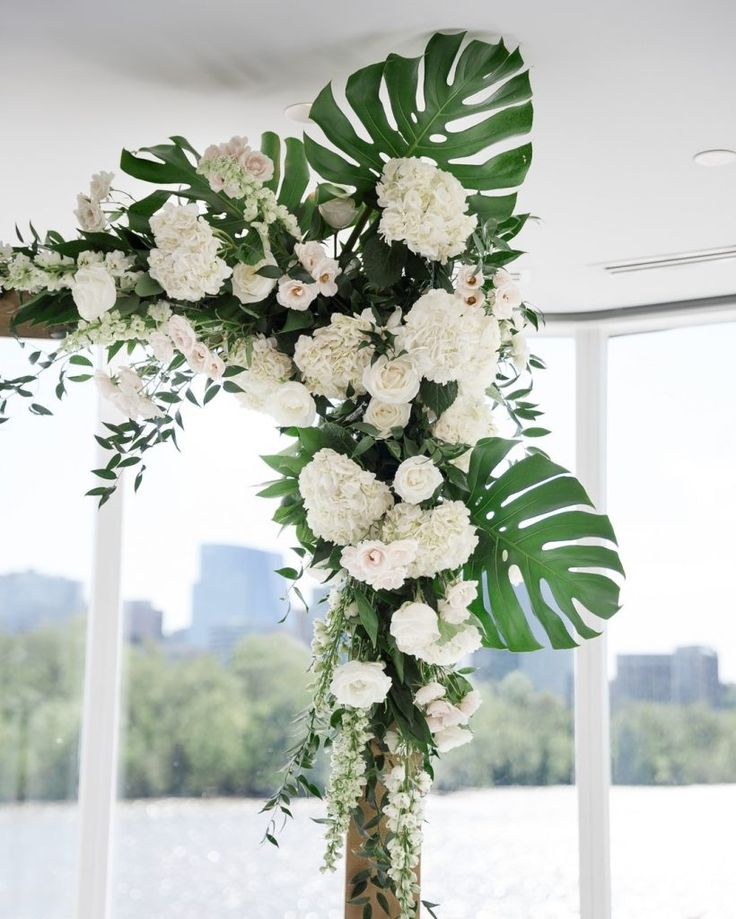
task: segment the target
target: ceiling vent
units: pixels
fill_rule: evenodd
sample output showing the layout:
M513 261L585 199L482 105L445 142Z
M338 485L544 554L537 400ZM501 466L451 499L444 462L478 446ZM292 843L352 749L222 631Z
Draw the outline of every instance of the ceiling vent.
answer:
M732 259L736 259L736 245L722 248L687 252L674 254L614 262L602 266L610 274L614 275L631 273L641 271L672 268L673 267L716 262Z

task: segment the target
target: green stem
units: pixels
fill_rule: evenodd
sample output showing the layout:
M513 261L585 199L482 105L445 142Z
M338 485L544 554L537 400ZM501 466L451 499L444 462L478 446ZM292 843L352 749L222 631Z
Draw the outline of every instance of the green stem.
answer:
M368 221L370 216L374 209L368 205L364 205L364 209L357 221L345 245L342 250L340 257L340 263L344 266L347 262L349 257L352 252L356 242L360 236Z

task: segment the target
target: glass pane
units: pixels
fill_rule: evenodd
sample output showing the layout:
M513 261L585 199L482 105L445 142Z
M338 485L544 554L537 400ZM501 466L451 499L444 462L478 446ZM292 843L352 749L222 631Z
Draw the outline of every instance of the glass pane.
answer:
M733 514L736 503L736 428L733 410L733 352L736 345L736 322L618 338L610 343L609 422L609 503L628 573L624 608L610 627L613 770L612 822L614 915L619 919L642 915L656 919L725 918L732 915L736 888L725 816L736 809L736 628L732 614Z
M19 401L10 420L0 428L2 467L0 488L0 718L0 913L14 919L68 919L73 913L76 890L78 750L84 663L85 616L88 590L94 505L84 494L89 488L94 456L95 391L90 387L78 387L70 399L58 404L53 392L56 380L50 377L41 384L35 400L55 411L53 417L33 417ZM0 373L17 377L27 371L26 357L15 340L0 338Z

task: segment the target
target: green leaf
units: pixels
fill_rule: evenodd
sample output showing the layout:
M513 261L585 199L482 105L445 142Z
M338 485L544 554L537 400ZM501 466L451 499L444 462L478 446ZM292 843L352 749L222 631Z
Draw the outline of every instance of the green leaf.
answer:
M471 491L468 501L472 521L478 529L479 543L467 566L467 576L480 581L480 595L471 607L483 626L486 645L517 651L529 651L543 647L531 626L530 616L537 620L553 648L570 648L577 644L569 628L584 640L599 634L584 622L576 605L606 620L619 610L620 580L624 573L616 548L616 538L608 517L595 512L585 489L571 473L538 451L505 466L518 441L491 438L480 441L472 452L468 480ZM518 570L526 597L520 596L511 581L509 569L513 564Z
M152 278L148 273L143 273L135 285L135 292L139 297L154 296L163 293L163 289L159 283Z
M467 188L482 191L517 187L523 181L531 160L530 143L504 150L477 164L466 160L493 146L530 133L533 116L529 78L518 49L510 52L501 41L490 43L472 39L463 46L465 33L447 34L437 33L430 38L422 58L405 58L392 53L385 61L362 68L348 78L344 93L352 112L348 115L338 103L329 83L318 95L310 111L311 120L319 126L334 150L305 136L305 149L312 167L328 181L351 186L364 195L372 190L384 166L384 157L427 157L456 176ZM458 129L457 123L472 116L474 124ZM359 135L352 123L356 115L363 128ZM500 210L501 216L509 215L508 202ZM384 88L389 101L386 107L381 97ZM418 82L423 62L423 83Z
M362 624L369 636L374 647L376 646L379 624L378 616L374 607L362 593L356 592L355 597L357 607L360 620Z
M441 384L425 379L421 383L419 395L424 404L434 412L437 417L440 417L453 403L457 397L458 391L458 383L453 381L446 384Z
M363 265L367 276L370 282L379 288L388 287L398 282L401 278L408 251L405 245L395 242L388 246L377 234L367 239L363 247Z

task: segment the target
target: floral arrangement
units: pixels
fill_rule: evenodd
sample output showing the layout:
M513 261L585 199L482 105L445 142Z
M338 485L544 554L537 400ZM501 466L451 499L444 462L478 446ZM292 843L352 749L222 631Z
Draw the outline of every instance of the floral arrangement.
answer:
M507 142L530 131L532 115L530 82L518 51L452 34L436 34L419 59L391 56L350 76L345 86L346 111L327 85L310 109L323 140L264 136L258 150L240 136L198 152L183 138L121 156L122 171L157 187L138 201L113 188L113 174L100 172L77 202L78 238L67 241L54 231L0 251L0 286L22 296L15 322L40 324L62 336L55 353L33 351L29 375L0 381L0 422L10 396L29 398L32 413L50 411L32 399L36 374L57 368L60 399L71 385L93 379L125 419L108 425L100 442L110 456L90 494L105 503L125 468L141 483L148 449L178 437L184 401L205 405L221 391L233 393L247 408L268 413L292 443L284 452L263 458L278 476L260 493L280 500L273 519L295 530L303 570L281 569L294 585L308 568L332 587L323 617L314 622L313 699L278 790L268 802L271 841L295 794L319 794L308 773L320 748L331 750L331 774L326 792L326 869L335 869L351 819L356 822L370 868L352 878L351 903L405 919L416 915L423 801L431 783L433 758L472 740L472 717L481 700L469 681L468 657L483 646L521 650L566 648L595 635L580 610L607 618L616 613L621 570L612 529L572 475L525 441L541 435L528 372L542 363L529 355L524 330L540 321L506 267L520 254L512 244L529 215L514 215L515 193L530 164L531 147ZM95 371L89 350L103 348L105 365Z

